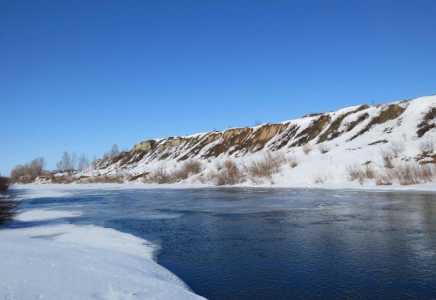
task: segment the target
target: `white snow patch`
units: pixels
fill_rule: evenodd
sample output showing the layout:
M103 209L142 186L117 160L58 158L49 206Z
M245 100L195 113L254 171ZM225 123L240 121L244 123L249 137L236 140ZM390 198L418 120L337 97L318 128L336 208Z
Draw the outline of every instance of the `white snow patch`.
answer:
M71 195L71 193L65 190L69 188L60 189L63 185L56 187L54 185L48 186L42 184L35 183L31 184L17 184L12 187L18 191L21 199L40 198L59 197L63 197Z
M19 221L29 222L30 221L40 221L45 220L60 219L80 216L82 214L81 212L73 211L61 211L45 210L41 209L39 210L32 210L23 212L18 215L15 219Z
M158 246L140 238L111 229L94 226L80 226L47 222L45 226L28 227L0 230L0 270L0 298L9 299L61 299L66 300L105 299L205 299L194 294L178 277L159 265L154 260L154 254ZM46 220L78 216L78 212L37 210L25 212L16 218L21 221Z

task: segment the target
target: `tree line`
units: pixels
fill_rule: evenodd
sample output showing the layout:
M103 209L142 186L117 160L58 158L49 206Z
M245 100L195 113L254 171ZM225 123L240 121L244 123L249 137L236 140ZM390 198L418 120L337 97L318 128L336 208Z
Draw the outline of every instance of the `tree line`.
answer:
M42 156L22 165L17 165L11 172L10 176L12 181L30 182L34 181L37 177L41 176L44 170L46 165L46 161ZM58 171L63 172L71 172L76 170L80 172L84 171L90 167L97 159L95 156L92 160L85 154L77 155L75 151L71 152L64 151L62 155L60 160L56 163L56 167ZM103 158L105 159L113 157L119 154L118 146L116 144L111 147L110 151L104 153Z
M35 159L30 162L23 165L17 165L11 172L11 179L14 181L21 179L25 179L31 181L32 181L36 178L41 175L45 167L46 163L45 159L42 157L40 157Z

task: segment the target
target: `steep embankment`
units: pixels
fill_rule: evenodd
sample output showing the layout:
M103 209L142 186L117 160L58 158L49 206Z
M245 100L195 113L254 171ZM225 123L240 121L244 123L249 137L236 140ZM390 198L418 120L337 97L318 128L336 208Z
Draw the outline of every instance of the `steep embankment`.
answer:
M435 151L432 145L436 139L436 95L411 100L372 106L362 105L330 112L305 115L298 119L276 124L264 124L256 127L234 128L219 132L209 132L185 136L148 140L135 145L130 152L122 152L118 156L98 161L88 170L79 176L82 181L105 175L124 174L129 181L168 182L181 181L188 182L211 182L218 184L239 183L244 182L250 184L272 183L287 186L329 182L336 183L350 181L351 166L356 166L357 171L375 172L359 182L385 184L396 183L396 178L383 178L389 175L386 171L396 169L389 166L389 162L394 166L402 167L415 163L419 166L426 164L432 167L436 160ZM231 170L235 168L236 181L221 181L216 178L223 169ZM188 174L180 174L185 163L194 161L198 163L196 171L185 170ZM275 167L272 171L261 172L255 167L265 168L265 161L274 161ZM230 159L236 166L224 165Z

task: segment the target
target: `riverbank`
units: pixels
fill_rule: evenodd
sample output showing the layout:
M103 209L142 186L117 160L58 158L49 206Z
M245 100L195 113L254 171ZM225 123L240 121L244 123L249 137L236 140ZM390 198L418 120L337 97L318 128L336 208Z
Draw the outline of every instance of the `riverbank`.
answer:
M285 188L308 189L348 190L376 191L393 192L391 191L412 192L436 192L436 183L432 183L412 185L393 185L389 186L367 185L361 185L355 182L339 183L337 184L303 184L273 185L269 184L255 185L250 185L242 184L225 187L219 187L209 184L175 183L171 184L146 184L142 183L102 184L18 184L13 187L20 193L21 198L59 197L67 196L72 192L76 190L113 190L148 189L186 189L209 188L230 188L234 187L261 188Z

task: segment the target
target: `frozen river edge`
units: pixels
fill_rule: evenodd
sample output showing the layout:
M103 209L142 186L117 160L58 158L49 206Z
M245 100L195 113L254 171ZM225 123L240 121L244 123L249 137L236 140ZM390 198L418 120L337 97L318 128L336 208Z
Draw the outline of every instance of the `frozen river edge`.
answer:
M194 294L184 282L171 272L156 263L154 256L157 246L143 239L111 229L94 226L80 226L69 224L66 219L80 215L80 212L71 212L47 210L31 210L19 214L14 222L0 231L0 297L6 299L109 299L205 299Z

